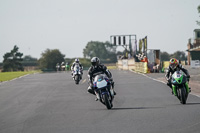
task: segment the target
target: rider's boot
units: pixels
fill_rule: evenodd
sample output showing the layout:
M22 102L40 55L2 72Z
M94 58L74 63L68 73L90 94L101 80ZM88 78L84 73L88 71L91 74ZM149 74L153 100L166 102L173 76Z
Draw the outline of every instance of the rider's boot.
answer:
M73 72L71 74L73 79Z
M96 96L95 101L98 101L98 98Z
M113 80L112 85L114 95L116 95L116 93L114 89L114 82Z
M171 92L173 96L174 94L172 89L172 92Z
M174 95L172 87L172 86L168 81L167 85L171 88L172 93L171 91L172 95Z
M168 81L167 85L171 88L172 88L172 86Z
M95 93L93 89L89 86L87 90L88 90L88 92L94 95L95 95Z

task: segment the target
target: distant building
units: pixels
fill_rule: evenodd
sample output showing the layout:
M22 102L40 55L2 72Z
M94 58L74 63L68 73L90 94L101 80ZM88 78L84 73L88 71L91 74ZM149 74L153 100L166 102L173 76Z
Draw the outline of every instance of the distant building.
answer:
M188 62L188 65L191 65L193 67L200 67L200 29L195 29L194 32L194 39L192 43L190 38L187 45L188 56L187 58Z

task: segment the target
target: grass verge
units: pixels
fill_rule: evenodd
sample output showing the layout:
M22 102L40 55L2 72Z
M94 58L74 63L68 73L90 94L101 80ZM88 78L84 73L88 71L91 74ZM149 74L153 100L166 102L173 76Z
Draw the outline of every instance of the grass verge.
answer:
M0 72L0 82L7 81L11 80L15 78L29 74L32 74L40 71L27 71L23 72L19 71L21 72Z
M107 66L108 69L117 69L117 66Z

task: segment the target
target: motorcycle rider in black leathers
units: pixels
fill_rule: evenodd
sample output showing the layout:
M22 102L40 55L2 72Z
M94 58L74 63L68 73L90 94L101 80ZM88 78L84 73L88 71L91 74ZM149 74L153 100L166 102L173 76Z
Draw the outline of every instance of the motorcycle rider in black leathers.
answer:
M172 89L172 84L171 81L173 73L178 70L181 70L185 73L189 83L189 80L190 76L188 71L186 70L188 69L183 68L183 66L182 65L178 63L177 59L173 58L171 59L170 60L170 64L167 70L165 77L168 82L167 85ZM191 88L189 88L190 90L191 92ZM172 94L173 94L173 90L172 90Z
M111 81L112 87L114 89L114 81L113 81L111 72L107 69L107 67L102 64L100 64L100 61L98 57L93 57L91 60L91 66L88 71L89 84L88 91L90 93L95 95L94 89L93 86L93 79L96 75L101 74L106 74L110 81ZM114 95L116 95L116 92L114 91Z
M76 58L71 67L71 69L72 73L71 73L73 77L73 74L74 66L78 65L79 67L80 65L81 74L81 78L82 80L83 68L83 67L80 62L78 58Z

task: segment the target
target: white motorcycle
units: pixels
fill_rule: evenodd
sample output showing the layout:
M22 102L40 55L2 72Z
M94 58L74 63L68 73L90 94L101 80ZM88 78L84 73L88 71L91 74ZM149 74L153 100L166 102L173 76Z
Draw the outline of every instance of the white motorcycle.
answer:
M72 75L74 76L72 76L75 81L75 84L79 84L79 83L82 78L82 71L80 66L79 65L75 65L73 70L73 74Z
M93 83L93 85L95 92L96 95L98 100L102 103L108 108L106 109L111 109L113 106L112 102L114 98L114 91L112 87L112 85L108 78L105 74L100 74L96 76L95 77Z

